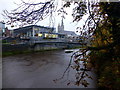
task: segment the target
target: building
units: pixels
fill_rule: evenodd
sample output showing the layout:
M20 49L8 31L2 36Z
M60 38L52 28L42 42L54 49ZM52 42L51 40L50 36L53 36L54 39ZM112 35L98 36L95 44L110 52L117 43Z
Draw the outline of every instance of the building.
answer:
M4 36L5 28L5 23L4 22L0 22L0 37Z
M56 34L55 28L41 26L35 25L31 25L29 26L23 27L16 29L14 29L14 37L27 38L31 38L32 37L42 39L52 38L53 39L58 37L57 32Z
M63 17L61 23L61 24L62 25L58 24L58 33L63 34L64 32L64 28Z
M10 30L6 27L5 29L4 36L7 37L13 37L13 30Z
M68 41L72 42L71 41L73 42L77 40L79 40L75 38L79 35L75 34L75 32L71 31L65 31L64 29L64 25L63 20L62 18L61 25L59 23L58 28L58 32L57 34L55 28L51 27L47 27L35 25L32 25L28 26L15 29L14 30L14 37L19 38L21 38L23 40L40 41L46 40L50 39L48 40L54 39L54 42L56 38L56 41Z
M78 35L74 33L76 32L71 31L65 31L64 28L63 17L62 19L61 24L62 25L58 24L58 32L59 34L63 34L67 36L75 36Z
M13 30L9 30L6 26L5 28L5 23L4 22L0 22L0 37L4 38L3 39L7 37L12 37L13 35Z
M63 17L61 23L62 24L58 24L58 32L59 38L63 38L67 40L72 42L75 41L80 41L80 36L79 36L73 31L65 31L64 28Z

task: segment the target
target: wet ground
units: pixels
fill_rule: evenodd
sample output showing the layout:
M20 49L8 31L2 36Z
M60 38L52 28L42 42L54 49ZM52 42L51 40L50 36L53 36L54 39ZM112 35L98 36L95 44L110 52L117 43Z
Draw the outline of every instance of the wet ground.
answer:
M3 60L2 70L3 69L3 88L83 88L83 86L82 85L78 86L73 85L75 84L70 84L68 87L66 79L73 80L71 81L75 80L75 71L73 70L70 71L69 78L66 77L68 76L63 77L65 78L61 80L56 83L52 81L59 78L60 78L68 65L70 59L70 55L71 57L72 53L65 53L64 50L59 50L55 51L50 51L40 52L29 54L14 55L14 56L5 57L1 60ZM88 81L90 82L90 86L89 84L88 88L95 88L95 80L88 79ZM87 72L94 78L94 73L90 71L91 72Z

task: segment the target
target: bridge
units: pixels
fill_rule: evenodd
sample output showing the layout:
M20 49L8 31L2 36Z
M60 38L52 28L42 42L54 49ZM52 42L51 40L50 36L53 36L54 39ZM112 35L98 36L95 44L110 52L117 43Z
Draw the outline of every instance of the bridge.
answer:
M24 40L26 39L20 40L19 39L21 38L17 39L18 38L14 39L15 38L11 39L11 41L16 40L17 42L9 44L4 44L2 47L2 51L5 52L14 52L18 51L16 52L32 51L47 50L60 49L69 48L82 47L80 46L84 44L81 42L82 43L75 41L73 41L65 39L38 39L40 40L36 39L33 40L29 39Z
M35 50L48 49L53 49L62 48L60 49L65 48L70 48L79 47L82 45L82 41L81 43L77 41L72 41L65 39L48 39L44 40L46 39L42 40L44 39L38 39L40 40L36 39L38 40L33 39L35 40L30 40L28 43L32 49L33 48Z

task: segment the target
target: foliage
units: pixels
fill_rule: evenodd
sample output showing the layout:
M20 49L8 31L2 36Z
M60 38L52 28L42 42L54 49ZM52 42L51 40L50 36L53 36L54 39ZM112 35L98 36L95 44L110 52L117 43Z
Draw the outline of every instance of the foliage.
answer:
M7 41L6 40L2 40L2 43L7 43Z
M92 50L91 54L90 52L90 57L91 61L94 65L97 71L98 79L98 85L100 88L105 87L103 88L114 89L120 89L119 85L120 81L119 82L120 74L120 46L119 48L120 42L119 43L120 35L120 24L119 26L120 21L120 17L118 17L118 13L120 16L119 9L115 7L119 6L118 7L120 6L120 3L114 3L116 2L109 3L105 2L107 3L100 3L101 12L103 12L103 14L106 14L107 18L104 18L102 21L104 20L104 22L99 24L98 27L100 28L97 28L95 33L94 34L94 40L92 42L92 46L95 47L104 47L106 48L98 49L100 51L96 51ZM106 47L104 46L108 46Z

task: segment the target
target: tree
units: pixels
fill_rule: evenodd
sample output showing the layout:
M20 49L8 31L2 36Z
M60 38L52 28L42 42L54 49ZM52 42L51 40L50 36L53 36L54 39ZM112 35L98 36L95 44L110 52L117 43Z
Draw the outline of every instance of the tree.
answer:
M71 57L71 59L68 66L63 74L62 79L69 69L71 67L76 70L76 78L75 85L79 85L81 84L87 87L88 83L85 79L85 77L91 78L91 76L90 76L86 73L88 69L91 69L93 65L97 69L98 77L98 85L99 87L103 87L111 89L116 89L114 88L120 89L120 86L115 86L120 83L120 56L120 46L119 48L120 42L120 9L119 11L120 6L120 2L93 2L82 0L81 1L67 2L58 11L62 13L68 13L63 9L70 6L72 2L76 5L73 9L73 15L72 13L73 18L73 22L79 22L82 18L82 17L88 13L88 17L85 22L85 24L82 29L78 27L78 29L80 29L81 36L86 37L83 39L89 39L91 43L92 44L88 44L78 51L74 53ZM35 3L27 3L23 1L21 5L11 13L4 11L5 15L9 18L8 24L14 24L19 21L23 24L29 24L36 23L41 20L42 20L46 17L53 14L53 13L56 9L57 5L55 4L56 0L52 0L50 1ZM80 63L78 62L83 61L84 65L83 71L81 73ZM73 60L75 65L71 65ZM105 69L103 71L103 73L101 69ZM88 54L89 50L91 52ZM110 67L111 64L113 68ZM112 77L115 76L116 78ZM67 83L70 84L70 83L71 82ZM35 7L40 7L38 8Z

